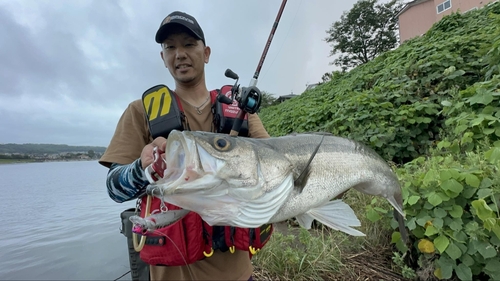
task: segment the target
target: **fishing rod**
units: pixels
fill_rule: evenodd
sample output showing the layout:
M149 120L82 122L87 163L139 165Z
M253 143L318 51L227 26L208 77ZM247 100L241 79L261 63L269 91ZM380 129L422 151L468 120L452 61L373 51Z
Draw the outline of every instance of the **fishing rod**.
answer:
M238 106L240 110L236 116L231 130L229 135L237 136L247 113L251 114L255 113L259 109L261 102L261 91L256 87L259 75L268 51L282 15L287 0L283 0L273 25L256 70L250 82L248 87L242 87L238 84L239 76L230 69L226 69L225 76L235 80L237 80L231 90L231 98L224 95L219 95L218 100L229 105L235 100L238 102Z
M255 73L253 77L250 82L250 86L256 86L258 78L259 75L264 61L268 51L276 30L280 19L287 1L288 0L283 0L272 28L263 52Z

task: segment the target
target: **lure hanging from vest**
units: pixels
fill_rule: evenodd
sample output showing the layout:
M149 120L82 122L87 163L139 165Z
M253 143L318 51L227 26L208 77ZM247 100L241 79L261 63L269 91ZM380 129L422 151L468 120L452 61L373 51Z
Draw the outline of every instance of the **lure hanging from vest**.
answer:
M186 265L211 256L215 250L234 252L236 250L248 251L250 257L255 254L267 243L273 231L273 224L266 224L258 228L242 228L227 226L210 226L196 213L190 212L184 218L169 226L157 229L154 233L145 236L145 242L139 250L141 259L148 264L156 265L179 266ZM157 85L147 90L142 96L143 104L146 113L149 129L153 138L160 136L167 138L172 129L181 130L189 129L187 121L178 96L165 85ZM217 133L230 133L233 123L240 109L236 101L229 105L218 101L218 95L224 95L230 98L232 86L227 84L220 89L210 90L214 127ZM157 198L148 198L146 196L140 199L140 216L145 217L153 211L161 210L161 200ZM248 118L246 115L238 135L242 136L248 136ZM169 210L176 210L180 207L164 202L165 207Z

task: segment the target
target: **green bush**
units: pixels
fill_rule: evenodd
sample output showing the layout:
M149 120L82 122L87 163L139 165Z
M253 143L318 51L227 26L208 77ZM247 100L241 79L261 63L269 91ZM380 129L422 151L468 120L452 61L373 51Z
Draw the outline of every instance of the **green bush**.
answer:
M401 261L411 267L421 280L443 279L476 280L500 280L500 259L498 252L500 243L500 3L494 3L481 9L463 14L456 13L446 16L422 36L405 42L400 47L346 73L335 72L330 81L281 104L263 109L259 115L271 136L282 136L293 132L324 131L360 141L369 145L388 161L396 163L396 171L403 186L404 205L411 244L402 245L396 222L386 206L374 201L365 207L365 218L374 222L390 219L393 228L392 241L401 253L395 253L394 257L404 276L413 276Z
M463 146L458 146L458 142L454 142L452 148L452 153L457 153L473 149L478 142L486 138L492 141L496 141L500 140L500 75L496 75L491 80L483 82L479 82L453 96L451 100L443 100L442 103L444 105L443 114L447 119L445 123L448 130L448 135L454 139L460 139ZM444 146L449 146L450 142L445 142Z
M440 279L449 279L455 276L462 280L483 279L486 275L493 280L500 280L500 258L497 253L500 246L500 169L500 141L494 146L482 152L468 152L460 155L444 149L436 149L435 156L419 157L396 170L404 185L404 204L407 217L406 225L410 232L413 243L409 250L415 257L413 267L417 269L422 280L430 280L431 274ZM399 232L395 231L392 239L403 253L407 250L401 243ZM393 220L393 227L397 228L397 223Z
M485 81L497 73L500 55L499 39L500 37L499 2L485 8L462 15L458 13L445 17L424 36L407 41L395 50L383 54L372 61L345 73L334 73L332 80L281 104L263 109L260 116L268 132L273 136L285 135L293 132L324 131L361 141L370 145L381 155L388 160L401 164L428 153L433 144L443 138L442 134L447 131L445 120L453 115L443 115L447 109L446 103L457 99L457 93L466 94L470 87L480 87L476 83Z

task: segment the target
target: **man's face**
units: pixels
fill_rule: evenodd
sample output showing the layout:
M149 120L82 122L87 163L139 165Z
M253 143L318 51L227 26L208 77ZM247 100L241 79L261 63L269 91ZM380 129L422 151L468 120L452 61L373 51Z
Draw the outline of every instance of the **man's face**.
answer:
M195 38L188 31L179 28L170 33L170 34L163 43L162 46L161 56L165 65L177 83L184 84L195 84L204 78L204 64L209 62L210 48L205 46L202 41Z

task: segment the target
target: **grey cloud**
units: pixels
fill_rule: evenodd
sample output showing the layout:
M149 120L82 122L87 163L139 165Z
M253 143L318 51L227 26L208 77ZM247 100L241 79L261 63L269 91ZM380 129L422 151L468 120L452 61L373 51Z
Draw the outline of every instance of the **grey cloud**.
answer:
M154 42L154 35L164 17L173 10L180 10L193 14L203 26L212 54L207 70L207 85L211 89L234 82L223 75L228 67L239 73L241 86L246 86L254 74L282 1L257 0L253 1L207 0L176 1L152 0L145 1L127 0L92 0L86 1L44 0L0 1L0 100L0 142L44 142L95 145L107 145L122 112L130 102L140 97L143 91L156 84L165 84L174 88L174 82L161 62L159 45ZM330 25L339 18L343 11L351 8L355 1L303 0L288 0L259 77L258 88L279 95L303 92L306 83L318 82L325 71L331 71L335 68L328 65L329 46L323 40Z

